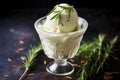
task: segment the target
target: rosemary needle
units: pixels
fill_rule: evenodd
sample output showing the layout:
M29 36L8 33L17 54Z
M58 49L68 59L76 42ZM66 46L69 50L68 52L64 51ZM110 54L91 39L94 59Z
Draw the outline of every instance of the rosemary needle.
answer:
M85 62L81 64L81 67L77 73L78 77L76 80L87 80L87 79L92 77L94 75L98 73L103 66L104 64L111 54L109 54L113 52L113 47L114 49L115 44L117 41L117 37L114 38L106 43L104 43L105 36L104 34L100 34L99 33L98 38L94 38L94 40L89 42L84 42L79 49L75 57L75 58L79 59L83 58L81 59Z
M25 62L24 60L24 65L23 65L25 69L24 74L23 72L22 76L18 79L21 80L25 77L27 72L29 71L27 70L31 70L30 69L34 64L36 60L36 58L38 54L37 54L41 49L42 51L42 45L40 43L37 47L35 46L31 46L31 50L30 48L29 53L27 56Z
M56 10L56 6L50 11L51 12L47 14L47 16L51 14L52 13L54 13L54 15L51 19L51 20L54 19L58 19L59 20L58 25L62 25L63 27L63 24L61 20L62 20L61 16L63 11L64 10L68 12L68 20L67 21L71 20L70 19L71 11L74 11L73 6L67 5L69 6L63 6L57 5L63 9L61 10Z
M84 63L82 63L80 68L77 73L78 78L75 80L86 80L91 77L95 74L97 74L103 66L104 64L111 54L109 53L112 53L116 42L117 42L117 38L118 38L117 36L109 41L110 42L104 43L105 36L104 34L100 34L99 33L98 38L94 38L93 41L83 42L83 43L80 47L75 57L75 59L79 59L78 60L82 59ZM41 50L42 50L42 46L40 43L40 45L36 47L34 46L33 45L29 51L29 53L24 63L24 66L25 70L21 77L18 79L21 80L26 76L26 74L31 68L32 67L34 66L34 63L36 63L36 60L35 60L38 54L36 53Z

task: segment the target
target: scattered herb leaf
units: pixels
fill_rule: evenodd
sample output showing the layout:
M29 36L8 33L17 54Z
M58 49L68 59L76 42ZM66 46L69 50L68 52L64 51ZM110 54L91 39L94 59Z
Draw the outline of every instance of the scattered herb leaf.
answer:
M118 38L117 36L109 41L110 42L104 43L105 35L106 34L100 34L99 33L98 38L94 38L93 41L91 41L83 42L83 43L80 47L75 57L75 59L79 60L81 59L82 61L81 66L77 73L78 78L75 80L87 80L87 79L92 77L93 75L99 73L97 72L101 72L100 71L105 63L106 63L106 61L113 52L113 48L114 48L116 41L117 43L117 38ZM37 63L34 61L36 61L35 59L37 55L37 52L41 50L42 50L42 48L41 44L38 47L32 46L30 51L29 49L29 53L24 63L24 66L25 70L23 74L22 75L19 80L22 80L25 76L28 71L29 70L30 70L32 66L34 66L33 62L34 63Z
M75 58L84 60L84 63L81 64L81 67L77 73L78 77L77 80L87 80L87 79L92 77L92 76L96 74L101 70L103 66L106 62L106 61L109 57L111 54L113 50L113 46L114 48L116 41L117 43L117 37L114 38L107 43L104 43L105 36L104 34L100 34L99 33L98 38L94 38L94 40L90 42L84 42L79 49L77 54L76 54Z
M24 60L24 65L23 66L25 69L24 74L23 72L22 76L18 79L21 80L25 77L27 72L31 69L32 65L33 67L36 60L36 58L38 54L37 54L41 49L42 51L42 45L41 44L36 47L37 46L31 46L31 50L30 48L29 53L27 56L25 62Z

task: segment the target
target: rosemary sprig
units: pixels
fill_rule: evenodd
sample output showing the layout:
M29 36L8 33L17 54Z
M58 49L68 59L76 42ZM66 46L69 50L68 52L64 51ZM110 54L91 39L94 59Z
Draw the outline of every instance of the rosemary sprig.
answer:
M52 13L54 13L54 15L51 19L51 20L54 19L58 19L59 20L58 25L62 25L63 27L63 24L61 20L63 19L61 19L61 15L64 9L66 11L68 12L68 20L67 21L71 20L70 19L71 11L74 11L73 6L67 5L69 6L64 6L58 5L59 8L60 6L63 10L56 10L56 6L49 12L47 16L51 14Z
M30 48L29 53L27 56L25 61L24 62L23 66L25 69L24 74L23 72L22 76L18 79L21 80L26 76L26 74L31 68L32 67L35 65L33 64L37 62L35 62L36 60L36 58L38 54L37 54L41 49L42 51L42 45L40 43L37 47L35 46L31 46L31 50Z
M68 11L69 15L68 16L68 20L67 21L71 20L70 19L71 11L74 11L73 6L69 6L71 5L67 6L58 6L60 7L67 11Z
M55 15L51 18L51 20L54 19L59 19L58 25L61 25L59 24L63 25L63 23L61 21L61 11L54 11Z
M81 46L78 51L78 53L77 53L75 58L79 59L81 57L84 62L84 63L81 64L81 67L77 73L77 75L80 76L76 79L79 80L87 80L87 79L92 77L92 75L97 74L103 66L106 61L111 54L109 53L112 53L114 46L117 40L117 37L116 37L109 41L109 43L104 43L105 35L103 34L99 34L97 39L96 37L93 41L89 42L84 42Z
M94 40L93 41L83 42L83 43L80 47L75 57L75 59L79 60L80 59L81 59L83 63L82 63L80 68L77 73L78 78L75 80L87 80L87 79L92 77L93 75L99 73L106 61L113 52L113 47L114 49L115 44L117 41L117 37L116 37L112 39L107 43L104 43L105 36L104 34L100 34L99 33L98 38L94 38ZM22 75L19 80L22 80L26 75L26 74L31 68L32 67L34 66L34 63L36 63L36 59L38 51L42 50L42 48L41 43L38 47L32 46L27 57L25 63L24 61L24 66L25 70L23 74Z

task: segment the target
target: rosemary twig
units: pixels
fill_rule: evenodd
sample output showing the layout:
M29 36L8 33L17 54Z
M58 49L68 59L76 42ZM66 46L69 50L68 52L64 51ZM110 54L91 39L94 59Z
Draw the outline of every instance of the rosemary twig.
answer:
M51 18L51 20L54 19L58 19L59 20L58 25L61 25L59 24L63 25L63 23L61 21L61 11L54 11L55 15Z
M22 76L18 79L21 80L26 76L26 74L34 64L36 60L36 58L38 54L37 54L41 49L42 51L42 47L41 44L36 47L37 46L31 46L31 50L30 48L29 53L27 56L25 62L24 60L24 65L23 65L25 69L24 74L23 72Z
M67 21L71 20L70 19L71 11L74 11L73 6L71 6L67 4L68 6L57 5L63 9L63 10L57 10L56 9L56 5L50 12L50 14L49 12L47 16L51 14L52 13L54 13L54 16L52 16L51 20L54 19L58 19L58 25L62 25L63 26L62 20L61 16L63 11L64 10L67 11L68 13L68 20Z
M92 75L97 74L103 66L106 61L110 55L110 54L113 50L113 48L117 40L117 37L116 37L109 41L109 43L104 43L104 46L103 44L105 37L105 35L103 34L99 34L97 39L96 37L93 41L89 42L84 42L81 46L78 51L78 53L77 53L75 58L79 59L81 57L83 61L84 59L84 63L81 64L81 68L77 73L77 75L80 76L76 79L79 80L87 80L87 79L92 77ZM87 58L84 58L85 57Z
M113 53L113 49L115 45L115 44L117 41L117 37L114 38L107 43L104 43L105 36L104 34L100 34L99 33L98 38L94 38L94 40L92 41L87 42L83 42L83 43L80 47L75 57L75 59L82 59L83 63L82 63L80 68L78 72L77 71L78 78L75 80L87 80L87 79L92 77L92 75L97 74L103 66L104 64L111 54L109 53ZM26 76L26 74L31 68L32 67L34 66L34 63L36 63L36 59L38 51L42 50L42 46L40 45L38 47L32 46L30 51L29 49L29 53L24 63L24 66L25 70L21 77L18 79L21 80Z
M25 70L21 77L18 79L21 80L25 77L27 72L28 72L29 69L27 68L25 68Z
M73 6L69 6L71 5L67 6L58 6L60 7L67 11L68 11L69 16L68 14L68 20L67 21L71 20L70 19L71 11L74 11Z

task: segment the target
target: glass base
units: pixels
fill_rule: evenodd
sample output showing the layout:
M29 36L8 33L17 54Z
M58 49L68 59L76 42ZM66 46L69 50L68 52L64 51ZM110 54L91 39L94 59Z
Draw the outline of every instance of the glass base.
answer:
M74 65L73 67L72 63L66 61L68 60L64 59L62 60L55 60L55 61L48 64L46 68L46 70L50 73L54 75L60 76L64 76L72 74L74 71Z

